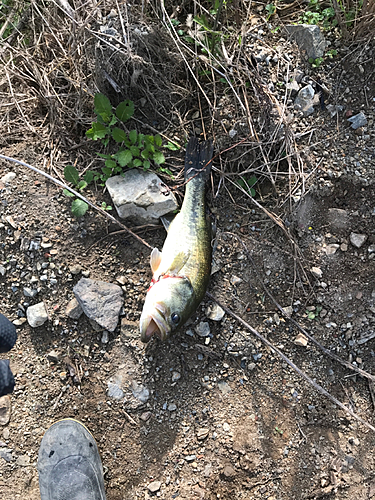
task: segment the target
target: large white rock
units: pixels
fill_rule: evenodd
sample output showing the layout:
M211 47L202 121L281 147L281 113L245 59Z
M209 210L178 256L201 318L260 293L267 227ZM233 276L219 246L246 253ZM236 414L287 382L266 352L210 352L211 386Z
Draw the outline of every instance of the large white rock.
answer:
M167 190L165 185L157 175L151 172L134 169L130 169L122 176L116 176L109 178L106 182L106 186L118 213L119 217L126 219L131 219L139 223L157 223L160 217L177 209L178 205L175 197L173 193Z
M26 313L28 322L31 327L35 328L43 325L48 319L48 315L45 306L44 302L39 303L28 307Z

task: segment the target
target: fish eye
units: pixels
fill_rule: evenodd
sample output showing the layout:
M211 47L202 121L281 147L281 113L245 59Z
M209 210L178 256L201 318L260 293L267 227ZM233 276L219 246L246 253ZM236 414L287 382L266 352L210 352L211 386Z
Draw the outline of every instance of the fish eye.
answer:
M177 324L180 322L180 316L176 313L172 313L171 315L171 319L172 323Z

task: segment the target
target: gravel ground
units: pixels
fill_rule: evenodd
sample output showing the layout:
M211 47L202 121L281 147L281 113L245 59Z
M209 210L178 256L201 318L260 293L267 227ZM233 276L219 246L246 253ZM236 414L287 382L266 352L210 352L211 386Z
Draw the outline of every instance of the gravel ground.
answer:
M18 325L18 342L9 356L17 385L13 395L2 401L5 410L0 411L0 488L6 498L29 500L39 499L36 463L40 440L48 426L60 418L73 417L85 423L96 438L103 461L108 500L156 498L249 499L289 500L305 498L370 499L375 495L374 433L317 392L269 348L226 313L220 321L211 320L213 304L207 297L185 328L164 345L156 339L145 347L139 340L138 321L151 276L148 249L124 234L108 236L115 228L98 214L89 211L79 222L71 216L68 201L56 187L26 169L0 162L0 291L3 313ZM318 383L366 421L374 425L374 383L338 363L313 345L277 308L265 290L322 345L352 365L374 373L375 282L374 277L375 233L374 137L375 93L374 46L346 47L331 40L339 55L314 72L299 54L295 46L277 33L268 33L265 43L255 42L249 49L255 54L266 51L256 64L280 102L286 97L301 158L306 166L305 193L297 185L289 204L282 202L287 186L280 185L279 197L260 186L256 199L284 221L288 235L233 187L229 186L210 202L217 219L218 240L209 292L254 327ZM125 295L119 325L113 333L95 330L87 318L70 319L65 310L73 295L73 287L83 276L119 284ZM303 82L315 86L319 76L328 88L325 105L342 106L334 116L317 101L313 114L304 117L293 109L294 95L285 93L285 83L299 71ZM41 166L49 153L34 136L12 140L4 134L1 153ZM44 302L49 319L40 327L32 328L27 320L27 307ZM151 244L161 248L165 230L146 230L142 236ZM347 119L361 112L365 114L368 124L354 131ZM226 129L236 130L236 123L229 120Z

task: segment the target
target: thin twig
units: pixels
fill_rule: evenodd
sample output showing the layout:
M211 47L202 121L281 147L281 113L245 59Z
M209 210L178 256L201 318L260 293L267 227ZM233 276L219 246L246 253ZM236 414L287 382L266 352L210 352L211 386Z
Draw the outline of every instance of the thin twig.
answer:
M0 158L9 161L13 162L26 167L43 176L50 180L62 188L67 190L96 210L102 215L119 226L131 235L141 243L147 247L152 250L154 248L143 239L137 235L126 226L119 221L114 217L107 212L90 201L82 195L62 182L37 168L19 160L0 154Z
M316 390L329 399L329 400L368 428L375 432L375 427L363 419L349 408L348 408L325 389L313 380L303 371L296 365L281 351L260 333L230 309L224 305L208 292L205 293L210 299L214 301L229 315L235 319L258 338L282 359L296 372L312 386ZM238 332L243 336L246 340L246 336Z

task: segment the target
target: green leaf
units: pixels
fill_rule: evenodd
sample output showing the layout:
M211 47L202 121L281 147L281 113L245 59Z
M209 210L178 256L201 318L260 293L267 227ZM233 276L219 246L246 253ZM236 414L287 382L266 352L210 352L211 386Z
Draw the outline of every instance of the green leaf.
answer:
M83 216L87 211L89 207L87 203L80 199L75 199L72 203L71 209L74 216L78 218Z
M114 155L113 155L116 159L119 164L123 167L127 165L132 161L133 157L133 156L130 150L122 150L124 151L120 151Z
M136 130L131 130L129 133L129 139L133 145L137 142L138 134Z
M180 146L169 141L165 147L166 148L172 151L176 151L180 149Z
M112 159L109 159L105 161L105 165L107 168L114 169L117 165L116 161Z
M68 197L75 197L75 195L68 190L67 189L63 189L63 194Z
M134 104L133 102L129 100L125 100L118 105L116 109L116 115L121 121L126 122L134 113Z
M150 168L150 162L148 160L144 160L146 161L143 161L143 168L146 170Z
M130 148L129 148L131 152L134 157L139 157L140 155L140 149L136 146L130 146Z
M105 176L101 179L103 180L107 180L112 174L112 168L108 167L102 167L102 169L101 169L104 175Z
M93 180L94 176L94 172L90 171L88 171L84 174L83 179L88 183L86 184L90 184Z
M140 167L143 163L140 159L134 159L133 161L133 165L136 167Z
M165 162L165 158L162 152L158 151L156 151L153 156L153 159L155 163L159 165Z
M77 184L77 188L80 190L82 190L86 188L87 186L87 182L85 180L82 180Z
M64 169L64 176L67 181L75 185L77 185L79 181L79 175L78 171L75 167L71 165L67 165Z
M150 152L146 150L148 149L144 149L141 153L141 157L145 159L148 159L150 155L149 153Z
M109 123L111 121L112 115L112 107L110 102L108 98L104 94L98 93L97 93L94 98L95 112L102 118L105 123Z
M124 130L121 129L117 127L114 127L112 131L112 136L114 140L118 143L121 143L127 140L127 135Z
M246 180L247 183L249 187L250 187L254 186L257 182L257 180L256 176L252 176L252 177Z
M98 122L93 122L92 124L92 128L87 131L86 134L87 137L92 139L93 140L103 139L107 136L108 130L106 126Z
M160 135L158 134L156 135L155 136L155 142L156 146L161 147L162 143L162 139Z

